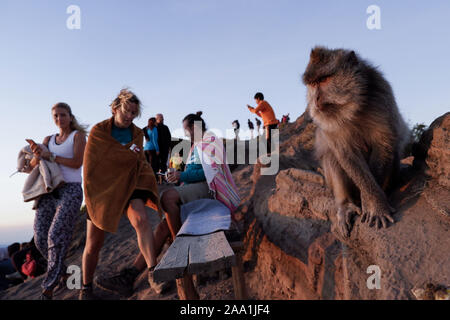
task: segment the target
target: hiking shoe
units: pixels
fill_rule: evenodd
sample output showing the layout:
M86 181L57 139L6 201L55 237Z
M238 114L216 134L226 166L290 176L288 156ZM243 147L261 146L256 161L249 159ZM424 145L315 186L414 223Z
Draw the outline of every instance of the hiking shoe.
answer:
M52 300L53 297L45 294L43 293L42 292L39 298L39 300Z
M134 293L133 286L135 281L140 272L134 267L126 268L120 271L119 274L112 276L113 277L98 276L95 280L96 285L103 289L117 293L125 297L129 297Z
M152 288L157 294L161 294L167 291L172 288L173 281L164 281L158 282L154 280L154 270L149 270L148 273L148 281L151 289Z
M99 300L93 293L93 288L91 287L85 287L87 288L83 288L79 291L79 295L78 300Z
M5 275L5 278L8 280L12 281L23 280L23 279L20 273L18 272L13 272L15 273Z
M55 295L64 290L67 289L67 281L69 277L69 275L62 275L58 283L55 287L53 291Z

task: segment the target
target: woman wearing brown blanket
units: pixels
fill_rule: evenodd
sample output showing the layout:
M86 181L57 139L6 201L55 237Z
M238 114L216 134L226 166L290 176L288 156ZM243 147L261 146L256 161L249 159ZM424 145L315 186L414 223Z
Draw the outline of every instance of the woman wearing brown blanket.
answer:
M82 259L83 277L83 287L80 293L80 299L94 299L92 292L92 282L100 251L103 246L105 231L116 233L121 216L125 212L130 222L136 231L140 251L144 257L149 271L149 282L152 287L159 286L153 280L153 270L156 265L155 249L152 228L145 209L145 204L161 212L160 208L155 175L145 158L143 147L143 131L132 123L135 117L140 115L140 100L129 90L123 89L111 105L112 117L99 123L92 128L87 143L84 159L84 190L88 215L86 243Z

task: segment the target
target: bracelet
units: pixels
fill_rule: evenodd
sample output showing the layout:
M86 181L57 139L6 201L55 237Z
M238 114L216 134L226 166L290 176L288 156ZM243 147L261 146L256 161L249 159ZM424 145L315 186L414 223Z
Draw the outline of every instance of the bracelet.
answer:
M50 157L49 158L51 162L55 162L56 158L56 154L52 153L50 153Z

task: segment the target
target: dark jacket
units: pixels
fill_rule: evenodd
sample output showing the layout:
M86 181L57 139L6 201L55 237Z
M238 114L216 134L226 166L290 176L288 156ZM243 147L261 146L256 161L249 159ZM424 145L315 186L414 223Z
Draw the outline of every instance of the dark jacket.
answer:
M158 141L159 147L161 152L166 153L170 149L171 143L171 134L169 128L165 125L161 123L157 125L158 135Z

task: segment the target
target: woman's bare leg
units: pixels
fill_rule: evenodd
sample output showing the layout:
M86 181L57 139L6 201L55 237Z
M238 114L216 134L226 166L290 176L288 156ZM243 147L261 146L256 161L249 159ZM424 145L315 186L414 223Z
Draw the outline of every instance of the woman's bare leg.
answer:
M89 220L87 220L86 244L83 253L82 262L83 284L88 284L92 282L97 264L98 262L99 254L104 242L104 238L105 234L104 231L98 228Z
M138 245L147 265L148 268L152 267L156 265L155 244L152 228L149 220L147 214L143 200L138 199L131 200L127 210L127 215L130 222L136 231L138 241Z
M157 257L161 252L164 245L164 244L169 236L171 236L166 220L162 220L158 225L153 233L154 234L155 248L155 256ZM146 267L146 262L142 253L139 253L135 259L133 265L137 270L141 271L145 269Z
M165 213L169 229L172 235L172 239L175 239L176 235L181 227L181 223L180 208L181 203L180 198L178 192L174 189L170 189L163 193L161 199L161 203Z

